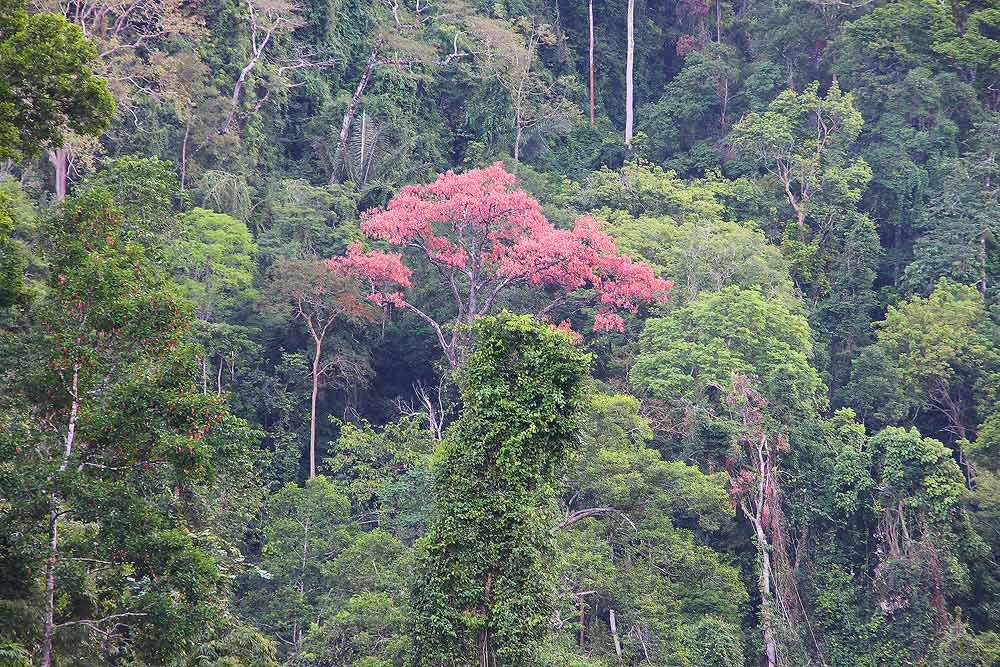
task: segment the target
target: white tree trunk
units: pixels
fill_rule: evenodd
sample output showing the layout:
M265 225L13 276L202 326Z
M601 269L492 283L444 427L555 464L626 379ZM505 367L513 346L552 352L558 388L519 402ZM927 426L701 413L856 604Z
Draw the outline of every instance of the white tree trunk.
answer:
M40 663L41 667L52 667L52 648L55 629L54 617L55 595L55 571L58 560L58 521L59 513L57 505L61 499L57 491L52 491L52 504L49 520L49 556L46 563L45 586L45 610L43 622L43 632ZM58 469L60 473L67 469L73 450L80 406L79 393L79 365L74 365L72 383L70 391L71 407L64 444L62 459Z
M619 663L622 661L622 648L616 621L616 614L614 609L609 609L609 621L615 648Z
M628 0L627 11L627 50L626 73L626 96L625 145L630 147L633 134L633 100L634 96L633 85L634 59L634 12L635 0Z
M591 128L595 126L595 67L594 56L595 46L594 29L593 6L593 0L589 0L588 7L589 29L589 116Z
M358 83L346 110L338 137L333 168L330 178L331 183L335 182L345 165L343 163L346 159L346 152L350 128L364 92L371 79L374 71L379 63L379 55L384 42L384 38L379 38L373 47L363 73Z
M316 419L318 390L320 378L320 363L322 351L322 340L318 338L314 340L316 348L312 368L312 383L311 404L310 427L309 466L309 479L315 478L316 473L316 444L317 428Z

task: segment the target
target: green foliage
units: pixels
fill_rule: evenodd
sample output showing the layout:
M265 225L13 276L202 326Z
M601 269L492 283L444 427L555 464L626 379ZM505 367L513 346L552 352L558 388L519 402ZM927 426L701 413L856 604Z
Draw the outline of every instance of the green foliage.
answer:
M940 183L943 196L928 203L917 222L925 233L913 243L914 261L905 269L904 282L914 293L925 293L943 277L965 284L976 284L984 294L990 287L996 259L997 222L1000 218L1000 191L990 185L1000 176L1000 167L994 157L1000 130L1000 114L993 112L977 125L971 138L974 148L963 159L942 161L942 167L946 174Z
M641 106L638 121L639 127L650 136L649 156L658 162L668 164L682 172L701 171L717 168L721 165L721 155L710 143L713 134L724 130L731 121L731 88L735 90L740 77L738 52L728 44L710 43L704 49L685 54L681 69L664 88L658 102Z
M684 643L688 653L689 664L701 667L739 667L745 664L742 637L738 627L716 618L707 617L699 622L683 627Z
M732 286L715 293L707 293L664 317L648 320L642 335L639 354L630 374L634 385L658 400L704 409L719 404L720 396L730 385L733 373L752 374L758 378L762 392L780 418L793 420L812 414L823 405L824 386L809 362L813 347L809 327L804 317L779 302L767 300L760 292Z
M332 185L324 187L314 187L301 180L288 180L275 185L274 191L270 198L268 227L260 237L261 252L271 259L312 259L332 257L343 253L349 241L360 239L360 233L352 223L358 203L358 195L345 185Z
M630 396L595 393L589 397L581 424L581 445L566 464L560 510L563 517L556 535L556 555L553 565L556 580L558 616L573 620L560 633L579 642L581 650L615 660L610 644L610 610L615 610L622 646L630 663L640 663L647 650L682 662L691 650L679 625L697 625L718 619L718 625L739 637L743 606L748 596L735 568L705 542L731 525L733 512L722 475L706 475L695 467L674 461L664 461L660 453L645 444L654 436L647 420L639 415L639 402ZM670 573L663 582L657 574Z
M180 217L178 238L167 250L166 259L186 297L196 304L196 315L203 320L216 322L253 297L252 287L256 247L246 225L229 216L196 207Z
M178 180L171 163L152 157L125 156L109 160L84 186L99 189L106 189L123 212L123 233L133 237L151 250L156 249L174 236L176 227L175 204L181 197Z
M474 342L461 377L463 414L449 434L435 467L434 513L426 542L427 553L415 594L414 648L416 665L464 665L481 653L509 665L533 665L549 607L542 558L548 543L545 522L537 507L553 490L555 470L572 445L575 412L579 407L587 357L570 345L566 336L524 316L503 315L478 319L474 327Z
M874 580L870 591L862 584L863 580L835 560L851 553L830 544L820 549L824 559L832 559L829 569L817 568L810 583L816 588L814 620L826 643L826 650L834 664L895 664L901 655L915 660L932 648L931 638L941 632L944 643L954 628L941 625L943 609L969 594L971 566L986 553L986 546L970 528L964 500L965 481L949 449L937 440L923 437L916 429L889 427L868 438L850 411L842 411L830 424L840 448L836 455L832 479L834 506L841 532L848 536L853 525L860 530L846 541L861 547L872 530L878 539L877 562L868 564Z
M953 461L949 450L938 441L928 438L922 438L915 429L907 430L890 427L873 436L869 443L875 469L875 487L880 495L876 500L878 509L898 505L920 516L929 528L939 525L948 525L949 514L955 511L964 486L961 474ZM911 537L917 536L910 527Z
M0 266L0 308L15 305L25 305L33 298L44 291L44 258L38 248L40 231L39 212L24 186L11 178L0 178Z
M964 624L957 623L955 627L949 630L931 650L927 664L931 667L988 667L995 665L1000 655L1000 647L997 640L996 634L992 632L977 636Z
M244 607L255 619L258 624L284 643L293 654L301 651L306 633L317 614L322 597L327 593L327 569L333 566L337 557L350 543L352 531L349 522L350 503L345 497L337 493L332 483L324 477L316 476L301 487L291 483L287 484L269 499L262 528L261 560L254 572L248 575L247 590L242 600Z
M0 644L0 664L4 667L31 667L31 657L27 650L20 646L10 643Z
M328 450L330 457L325 460L323 468L345 496L351 499L353 516L361 518L365 523L382 527L401 539L411 542L426 529L429 510L425 501L430 489L429 459L435 443L432 434L411 418L405 418L378 429L368 424L356 425L342 422L340 435Z
M866 340L872 303L871 290L881 253L874 221L855 210L873 174L865 160L857 155L857 141L864 123L852 93L844 93L835 79L823 97L819 93L819 82L813 82L800 93L787 89L769 103L765 112L751 112L735 124L728 140L743 157L766 169L773 192L790 210L790 218L778 211L776 230L782 231L782 252L788 257L792 277L800 291L816 306L812 321L820 334L830 342L829 378L835 387L843 384L847 357Z
M995 81L1000 72L1000 68L997 64L1000 59L1000 40L996 31L1000 26L1000 8L987 2L985 7L970 6L967 15L962 17L960 35L939 35L939 40L932 45L933 50L945 56L965 69L974 73L987 81Z
M635 218L646 216L670 216L680 223L688 220L697 221L721 217L725 210L717 199L715 190L706 183L696 182L692 184L678 178L676 173L646 162L635 161L627 163L619 172L605 167L590 175L587 180L581 203L586 209L626 212Z
M208 529L220 514L211 505L226 485L235 511L242 485L253 482L253 467L245 464L253 440L242 421L228 417L220 401L196 392L191 381L195 349L184 340L188 319L157 268L123 223L124 216L107 191L94 187L67 203L62 214L47 224L44 239L50 278L48 289L24 322L28 332L21 359L27 369L2 406L6 425L26 424L25 399L53 414L53 421L31 425L28 442L3 438L4 456L18 463L0 477L4 498L22 498L3 523L19 527L14 549L3 556L13 567L26 567L36 581L48 571L55 583L52 604L57 624L55 652L95 659L118 650L156 663L185 652L203 626L211 621L214 603L224 595L224 548ZM31 624L14 634L16 639L37 639L40 624ZM199 516L198 500L210 498L209 509ZM226 483L239 468L240 483Z
M398 667L405 664L409 639L405 633L407 614L391 596L381 592L373 593L365 592L353 596L339 609L325 618L322 630L313 630L308 639L310 645L318 645L323 648L307 648L302 661L306 665L334 664L347 666L380 667Z
M586 422L581 427L582 448L573 458L573 494L577 495L576 502L597 507L611 507L620 512L656 512L669 516L678 523L707 532L715 531L726 525L733 515L723 479L718 475L707 476L697 468L678 461L665 461L657 450L645 446L654 436L648 421L639 415L639 401L631 396L595 394L590 399Z
M785 259L777 248L767 242L763 234L738 223L719 219L689 220L678 222L669 217L620 218L613 215L609 231L622 251L645 260L664 277L670 278L674 283L670 296L670 305L685 305L704 291L716 291L732 286L758 290L767 297L790 304L794 303L793 289Z
M94 75L89 66L96 57L96 50L85 38L80 28L58 15L45 12L27 14L27 0L4 0L0 7L0 158L17 160L36 156L44 147L62 147L67 131L88 135L98 135L108 127L115 105L106 83Z
M409 614L407 593L412 572L412 553L404 544L379 528L361 535L339 555L328 572L334 585L320 624L314 625L307 640L306 664L372 665L402 665L409 652L410 639L406 632Z
M26 297L23 276L26 265L19 246L12 237L15 227L15 219L13 215L13 200L5 193L0 193L0 308L8 307L24 301Z
M767 296L792 303L794 298L787 265L778 248L770 244L753 222L732 220L735 207L726 205L732 199L742 199L746 193L741 191L745 183L724 180L716 173L703 180L684 181L673 172L642 162L629 162L618 173L605 168L589 176L586 189L580 196L580 204L609 222L606 229L614 238L619 248L631 256L645 260L662 276L674 281L669 303L684 305L703 291L716 291L731 285L759 289Z
M765 113L751 112L733 127L729 140L736 149L768 170L785 190L788 201L798 219L799 226L804 227L806 216L823 216L823 206L851 206L859 200L863 189L871 177L871 171L863 159L851 157L851 150L861 131L863 119L855 107L853 95L843 93L835 81L824 96L819 95L819 82L813 82L800 93L788 89L770 102Z
M902 420L908 412L925 412L935 408L946 420L937 427L956 439L965 439L977 422L975 414L987 415L992 408L975 402L970 394L989 395L995 379L996 353L990 338L991 325L985 310L981 294L973 288L941 279L930 297L915 296L888 311L885 320L877 324L877 343L855 361L852 381L845 394L857 397L857 405L881 423L891 423Z

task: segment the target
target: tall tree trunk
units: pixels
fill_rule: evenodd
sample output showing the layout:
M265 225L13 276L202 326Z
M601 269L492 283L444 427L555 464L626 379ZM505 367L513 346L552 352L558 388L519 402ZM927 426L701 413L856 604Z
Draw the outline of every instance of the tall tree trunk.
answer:
M46 563L45 590L45 614L43 624L43 632L41 658L40 667L51 667L52 659L52 649L54 630L54 607L55 571L58 549L58 535L57 530L58 512L54 507L50 512L49 525L49 556ZM57 498L54 494L52 502L56 502Z
M622 648L617 626L615 609L609 609L609 621L614 643L615 649L619 663L622 661Z
M61 496L54 489L51 495L51 507L49 521L49 555L46 563L45 582L45 609L40 667L52 667L52 647L55 628L54 615L55 570L58 558L58 519L59 515L58 504ZM76 428L79 415L79 377L80 365L74 366L70 392L71 406L62 458L58 471L62 473L67 469L75 441Z
M626 73L626 99L625 146L630 146L633 135L633 101L634 96L633 83L634 61L634 10L635 0L627 0L627 50Z
M758 553L761 565L761 574L760 583L762 599L762 606L764 610L763 628L763 635L767 667L777 667L777 643L773 630L773 616L776 612L771 585L773 577L769 550L770 546L762 525L762 517L758 517L753 520L758 544Z
M716 14L716 38L717 43L721 43L721 0L716 0L715 14Z
M485 629L481 631L480 640L479 663L480 667L491 667L491 651L489 641L489 631Z
M984 298L985 298L987 292L988 284L986 266L986 231L983 231L979 238L979 246L980 282L980 290Z
M230 99L230 109L225 122L220 131L224 135L230 130L239 112L241 94L250 74L261 60L265 50L272 36L274 28L268 29L258 45L257 23L254 18L254 3L248 2L253 24L251 55L247 63L242 69L234 86Z
M68 170L69 148L64 146L52 151L50 151L48 155L49 160L55 169L55 193L57 202L65 199L68 191Z
M777 612L775 594L771 587L774 577L771 559L772 544L764 525L766 514L773 513L773 509L768 509L769 497L768 490L771 473L770 453L762 437L757 447L755 464L757 468L757 487L754 499L745 498L742 502L742 508L753 527L760 568L759 590L761 595L763 637L767 667L776 667L778 651L777 642L774 632L775 616Z
M346 151L350 128L362 96L378 63L379 55L385 40L381 36L372 48L366 67L356 87L344 116L338 139L334 160L333 169L331 173L330 182L335 182L339 173L342 161L346 159Z
M322 349L322 339L316 336L315 341L316 348L312 368L312 382L311 405L310 428L309 465L309 479L315 478L316 473L316 437L317 433L316 414L317 399L320 375L320 364Z
M185 132L183 138L181 150L180 179L180 188L182 192L185 190L186 184L187 160L187 151L190 132L190 124L191 120L190 117L186 120L185 127Z
M593 0L589 0L588 6L589 28L589 116L591 128L595 126L595 65L594 58L595 44L594 29L593 6Z

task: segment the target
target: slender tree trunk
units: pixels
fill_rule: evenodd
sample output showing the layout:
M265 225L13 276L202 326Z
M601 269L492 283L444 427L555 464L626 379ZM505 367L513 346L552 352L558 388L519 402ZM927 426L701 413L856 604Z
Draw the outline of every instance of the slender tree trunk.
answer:
M633 110L634 96L633 83L634 61L634 10L635 0L627 0L627 49L626 72L626 98L625 145L630 147L633 134Z
M362 182L366 181L365 172L365 154L367 127L367 114L366 110L362 110L361 127L360 156L358 167L361 171Z
M182 192L185 191L186 181L187 150L190 131L190 118L188 118L185 124L185 131L182 143L181 152L180 179L180 188Z
M65 199L68 191L68 165L69 151L68 147L64 146L48 153L49 160L55 169L55 193L57 202Z
M329 182L335 182L340 170L340 163L346 159L346 151L350 128L362 96L378 63L379 55L385 39L380 37L372 48L366 67L356 87L344 116L338 139L335 156L335 161Z
M717 43L721 43L721 0L716 0L715 15L716 13L716 31Z
M316 336L315 341L316 348L312 368L312 382L311 405L310 428L309 467L310 467L309 478L314 478L316 474L316 436L317 432L316 413L317 400L320 375L320 362L322 350L322 339Z
M224 359L221 355L217 375L217 396L221 396L222 392L222 378Z
M725 131L728 125L727 119L728 105L730 100L730 96L728 78L724 78L720 98L720 126L723 131Z
M519 152L525 126L524 117L524 111L526 103L525 87L532 65L533 57L534 43L530 41L529 55L517 88L517 92L513 97L513 104L515 111L515 121L516 133L513 151L514 161L515 159L514 172L516 176L519 162ZM471 294L472 301L470 313L475 313L475 288Z
M593 0L589 0L588 6L589 28L589 116L591 128L595 126L595 63L594 59L595 45L594 29L593 6Z
M240 100L243 89L250 74L260 61L274 31L269 29L265 34L259 45L257 44L256 23L255 28L252 37L253 43L251 57L240 73L233 89L230 99L231 107L220 133L225 135L230 130L239 111Z
M767 667L777 667L777 642L772 628L775 609L771 587L772 577L773 577L769 550L769 544L759 518L753 520L758 543L758 552L761 563L761 582L762 606L764 610L763 633L767 663Z
M490 667L490 656L489 635L488 630L483 630L481 634L480 645L480 662L479 660L480 667Z
M46 563L45 584L45 611L43 623L43 631L40 667L51 667L53 638L55 629L54 616L55 570L58 558L58 503L61 496L54 490L51 495L52 506L49 519L49 555ZM73 449L80 405L79 398L79 365L74 365L71 389L71 406L62 458L58 471L62 473L67 469Z
M50 511L49 528L49 555L46 565L45 588L45 615L43 625L42 649L40 667L51 667L52 659L52 649L54 630L54 607L55 571L58 549L58 535L57 531L58 511L54 508ZM53 495L53 503L57 496Z
M986 232L984 231L979 238L980 289L981 292L985 299L988 286L986 266Z
M300 572L300 576L297 585L297 589L301 597L304 599L306 570L308 560L309 548L309 541L310 523L307 519L303 527L303 543ZM304 635L303 630L296 621L293 627L293 634L292 639L296 656L301 651Z
M790 168L786 166L783 167L779 165L779 171L778 175L783 185L787 200L795 212L796 220L800 235L800 239L805 242L808 235L808 228L806 224L806 218L807 214L806 205L806 199L803 197L797 197L791 188L791 179Z
M753 528L760 567L759 589L761 596L762 622L765 653L767 667L776 667L778 649L773 627L776 610L772 586L773 576L771 558L771 544L764 526L765 507L768 501L767 487L770 476L770 466L763 441L758 445L756 461L758 478L755 498L742 500L742 508Z
M610 627L612 634L616 653L619 662L622 662L622 649L617 627L616 616L614 609L609 609L609 617Z

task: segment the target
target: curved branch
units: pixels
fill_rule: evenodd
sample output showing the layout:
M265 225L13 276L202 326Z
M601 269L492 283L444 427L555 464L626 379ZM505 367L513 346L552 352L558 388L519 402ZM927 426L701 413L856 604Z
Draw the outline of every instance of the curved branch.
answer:
M637 532L638 528L624 512L615 508L607 507L598 507L579 510L567 514L563 521L558 524L556 529L562 529L586 518L604 514L617 514Z

